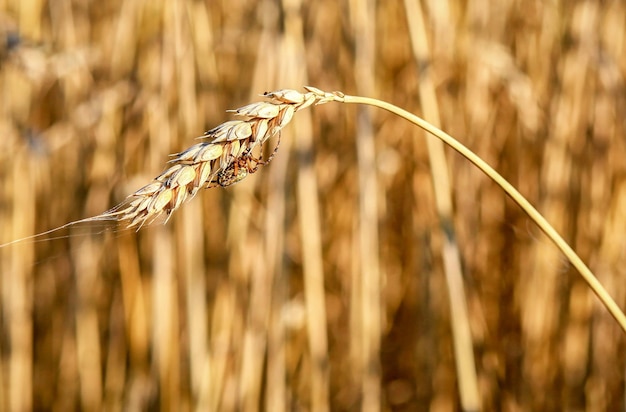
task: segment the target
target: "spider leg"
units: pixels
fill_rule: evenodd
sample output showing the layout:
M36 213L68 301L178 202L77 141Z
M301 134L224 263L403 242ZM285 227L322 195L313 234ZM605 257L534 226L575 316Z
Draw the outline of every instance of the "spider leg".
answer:
M234 174L237 175L239 170L239 159L235 159L233 162L233 164Z
M276 154L280 145L281 133L279 130L278 134L278 138L277 143L273 151L270 155L266 160L260 159L255 159L256 163L263 166L269 164Z
M280 145L281 139L281 132L279 131L276 145L273 151L265 162L268 163L273 159L277 152Z
M258 160L251 155L248 155L245 160L247 169L250 174L255 173L258 169L260 164ZM252 166L252 162L255 162L254 166Z

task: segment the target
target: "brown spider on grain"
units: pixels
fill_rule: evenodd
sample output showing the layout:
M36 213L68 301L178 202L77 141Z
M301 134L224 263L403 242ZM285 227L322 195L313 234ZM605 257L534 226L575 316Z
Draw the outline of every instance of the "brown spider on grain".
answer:
M217 181L209 186L210 188L218 186L227 187L235 184L239 182L249 175L254 173L258 170L259 166L264 166L270 163L276 154L280 144L280 132L279 132L276 146L270 156L265 160L253 156L250 149L248 149L238 158L233 161L228 167L217 174Z

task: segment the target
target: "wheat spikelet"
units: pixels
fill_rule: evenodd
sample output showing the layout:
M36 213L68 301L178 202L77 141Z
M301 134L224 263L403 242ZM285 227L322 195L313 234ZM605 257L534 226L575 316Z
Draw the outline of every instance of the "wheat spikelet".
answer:
M139 228L152 222L164 213L169 216L185 202L194 197L200 189L218 186L225 187L236 183L257 170L258 166L268 163L274 155L265 161L253 157L252 152L255 148L260 147L272 137L279 135L281 129L292 120L294 113L313 104L322 104L336 99L341 95L328 93L312 87L306 87L306 93L288 89L263 93L268 100L250 104L235 110L229 110L242 119L228 121L206 132L200 139L206 140L174 155L169 162L171 166L158 176L150 183L129 196L117 206L90 220L115 220L128 223L129 228L135 227Z

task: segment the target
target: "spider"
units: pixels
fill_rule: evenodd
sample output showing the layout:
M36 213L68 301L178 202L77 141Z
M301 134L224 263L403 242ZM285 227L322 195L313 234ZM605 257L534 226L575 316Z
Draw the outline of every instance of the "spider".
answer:
M280 134L279 132L276 146L270 156L265 160L253 156L249 148L239 157L234 159L234 160L228 167L217 174L217 182L210 185L209 188L218 186L227 187L239 182L249 175L254 173L258 170L259 166L264 166L270 163L276 154L280 143Z

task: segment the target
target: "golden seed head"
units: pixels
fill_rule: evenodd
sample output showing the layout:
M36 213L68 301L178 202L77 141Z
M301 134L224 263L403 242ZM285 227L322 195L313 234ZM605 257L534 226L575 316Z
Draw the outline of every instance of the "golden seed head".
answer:
M238 182L257 170L258 166L268 163L274 154L265 161L252 157L252 151L266 142L290 122L296 112L313 104L331 100L337 96L312 87L306 87L307 93L301 93L295 90L287 89L264 93L264 96L270 100L248 104L238 109L229 111L244 119L227 121L206 132L199 138L208 139L173 155L169 167L151 182L131 195L121 204L100 216L129 222L129 227L140 227L153 221L164 212L169 215L197 193L199 189L217 186L229 186Z

